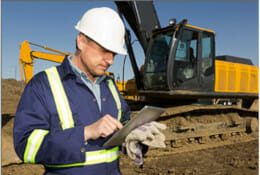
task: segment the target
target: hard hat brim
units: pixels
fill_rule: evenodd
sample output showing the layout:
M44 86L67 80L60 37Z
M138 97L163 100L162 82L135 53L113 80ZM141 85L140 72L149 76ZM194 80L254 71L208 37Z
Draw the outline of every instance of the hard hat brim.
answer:
M127 52L125 48L113 49L110 47L108 47L104 45L103 44L98 42L94 39L92 39L94 38L88 35L84 34L84 31L81 31L81 30L76 24L75 29L77 30L81 33L85 35L90 38L90 39L94 41L101 46L106 49L117 54L127 55Z

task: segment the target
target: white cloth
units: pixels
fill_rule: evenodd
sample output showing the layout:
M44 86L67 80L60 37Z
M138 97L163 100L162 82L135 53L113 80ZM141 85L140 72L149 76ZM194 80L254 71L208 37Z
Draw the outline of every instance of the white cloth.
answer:
M164 142L165 140L165 136L160 131L160 130L164 130L166 129L166 125L153 121L152 122L146 123L140 126L129 133L125 140L125 144L128 156L137 164L141 165L143 163L142 158L142 146L139 144L141 143L145 145L157 148L165 148L166 146Z

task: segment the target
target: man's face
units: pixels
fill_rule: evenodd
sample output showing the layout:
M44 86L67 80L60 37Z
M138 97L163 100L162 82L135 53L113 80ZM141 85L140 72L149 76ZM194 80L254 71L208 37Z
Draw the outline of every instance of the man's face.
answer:
M80 54L80 60L79 69L80 69L86 73L89 77L89 78L103 75L108 68L113 64L115 53L112 52L107 50L95 42L87 39L83 34L79 34L79 41L78 46L81 51Z

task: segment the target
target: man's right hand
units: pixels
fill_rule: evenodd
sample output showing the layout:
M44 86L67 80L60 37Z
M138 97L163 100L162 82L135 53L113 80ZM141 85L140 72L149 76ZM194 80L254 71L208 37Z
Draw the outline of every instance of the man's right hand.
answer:
M123 125L116 119L111 116L112 115L107 114L100 119L94 123L90 125L84 127L84 133L85 141L89 140L90 139L94 139L94 140L100 137L104 137L104 138L110 135L115 131L117 131L123 127Z

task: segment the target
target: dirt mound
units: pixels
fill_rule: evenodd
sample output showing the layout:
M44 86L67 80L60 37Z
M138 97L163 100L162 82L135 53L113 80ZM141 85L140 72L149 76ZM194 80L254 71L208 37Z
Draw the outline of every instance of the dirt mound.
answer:
M21 161L16 154L14 150L13 143L13 125L14 117L16 110L18 104L23 91L23 82L19 81L17 81L14 79L2 79L1 84L1 93L2 91L1 97L2 123L2 148L1 146L2 152L2 166L3 166L14 163L21 163Z
M20 97L22 95L24 82L18 81L14 79L2 79L2 83L1 81L2 87L1 86L2 90L2 98L7 98L7 99L11 97L18 97L16 96Z
M17 106L22 94L24 82L18 81L17 81L14 79L2 79L1 84L1 91L2 109L2 114L14 115L16 111Z

